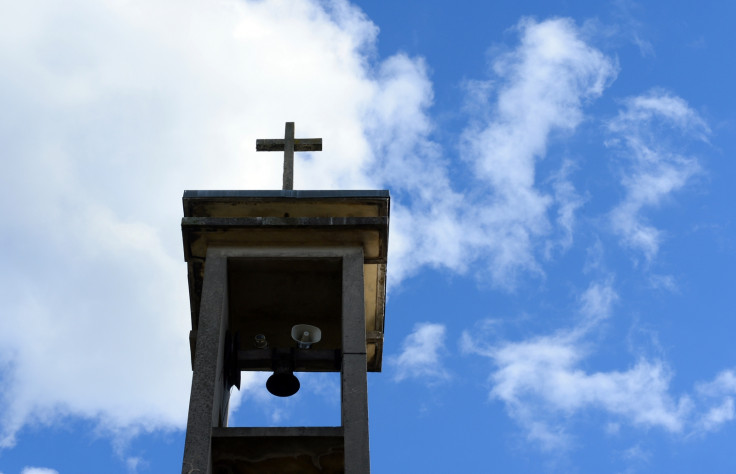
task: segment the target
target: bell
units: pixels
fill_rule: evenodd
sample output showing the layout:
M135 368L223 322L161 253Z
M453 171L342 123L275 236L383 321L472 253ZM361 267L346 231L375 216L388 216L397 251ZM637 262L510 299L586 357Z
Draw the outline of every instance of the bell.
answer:
M266 386L268 391L273 395L281 397L288 397L293 395L300 389L300 382L290 369L278 369L267 379Z

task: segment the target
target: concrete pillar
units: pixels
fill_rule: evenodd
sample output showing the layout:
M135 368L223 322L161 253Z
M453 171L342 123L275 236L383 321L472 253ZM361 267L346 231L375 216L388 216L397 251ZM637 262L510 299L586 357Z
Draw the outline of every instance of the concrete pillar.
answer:
M229 393L225 393L223 377L224 341L227 328L228 303L227 272L227 259L221 255L217 255L213 249L208 249L203 282L199 321L197 332L195 357L182 471L182 474L211 474L211 436L212 426L220 426L222 405L227 403Z
M212 428L227 425L220 412L226 408L229 394L225 389L223 367L225 336L228 326L228 258L342 258L342 365L341 370L342 428L344 444L344 465L346 474L368 474L370 470L369 444L364 279L364 256L362 247L304 248L281 247L255 248L212 247L208 249L204 273L189 413L182 474L212 474Z
M368 419L367 378L363 268L363 249L359 247L348 251L343 255L342 278L342 333L343 356L341 376L342 408L342 423L344 431L345 455L345 474L366 474L370 472Z

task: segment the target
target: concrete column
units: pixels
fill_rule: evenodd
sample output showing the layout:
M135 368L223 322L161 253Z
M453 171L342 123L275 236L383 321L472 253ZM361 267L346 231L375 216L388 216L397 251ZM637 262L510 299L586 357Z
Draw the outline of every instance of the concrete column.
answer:
M212 249L208 249L205 266L199 318L198 323L193 375L183 461L182 474L211 474L211 428L220 424L220 416L222 405L228 402L223 379L224 342L228 319L227 258Z
M348 251L343 255L342 280L342 331L343 355L341 379L342 399L342 423L344 431L345 453L345 474L368 474L370 470L368 420L367 377L363 268L363 249L359 247Z

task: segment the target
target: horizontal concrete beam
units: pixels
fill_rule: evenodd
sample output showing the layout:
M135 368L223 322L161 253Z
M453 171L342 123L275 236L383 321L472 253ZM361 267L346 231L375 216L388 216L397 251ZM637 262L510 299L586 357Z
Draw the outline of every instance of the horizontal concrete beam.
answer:
M238 367L243 371L269 371L274 370L274 360L287 360L292 356L294 361L294 371L301 372L340 372L342 356L341 351L335 350L295 349L293 351L288 349L252 349L238 351Z

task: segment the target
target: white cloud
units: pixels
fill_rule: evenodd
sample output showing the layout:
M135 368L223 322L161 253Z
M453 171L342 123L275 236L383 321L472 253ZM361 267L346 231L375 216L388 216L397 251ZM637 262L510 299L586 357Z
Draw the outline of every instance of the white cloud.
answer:
M6 220L0 295L6 302L0 328L0 447L13 447L19 429L30 423L50 424L70 415L98 421L98 431L115 437L118 448L140 431L183 428L186 418L190 379L188 345L189 309L178 222L181 215L180 195L184 189L259 189L280 187L281 159L274 154L255 153L254 140L280 135L286 120L296 121L297 136L325 136L325 152L296 158L296 188L378 188L391 173L401 175L402 163L378 164L371 139L422 151L429 128L424 109L431 104L431 89L422 61L399 55L376 65L372 61L377 28L359 11L341 0L326 4L310 1L194 1L187 4L166 0L152 2L74 1L63 5L44 0L14 4L0 17L0 100L3 104L0 132L6 159L0 179L0 201ZM414 173L417 182L396 185L422 189L421 182L438 171L429 166L430 174ZM387 173L375 177L371 171L383 165ZM400 271L400 257L391 262Z
M725 393L732 394L736 394L736 371L732 370L725 370L718 375L712 382L702 384L698 386L698 391L704 395L711 396L718 396Z
M625 450L622 454L622 457L626 459L631 460L647 461L651 458L651 453L645 450L639 445L635 445L630 448Z
M80 0L65 2L16 2L0 18L0 100L3 104L0 132L7 163L0 177L0 199L5 225L0 296L6 303L0 329L0 448L13 446L17 432L30 423L51 424L70 414L98 421L98 431L114 436L119 447L140 431L183 428L186 418L190 378L187 336L189 325L186 281L178 225L182 189L266 189L280 186L281 160L276 154L254 153L254 140L279 136L285 120L295 121L297 136L324 136L324 152L296 157L295 187L315 189L390 187L393 193L390 279L394 284L427 264L465 272L473 262L482 261L496 285L510 287L521 272L542 272L536 258L555 228L562 233L561 248L570 245L579 199L562 165L550 195L540 190L535 169L556 134L571 134L581 122L585 103L598 97L616 74L616 63L586 43L573 22L562 19L519 23L520 45L493 62L493 87L470 88L486 101L486 107L464 134L462 154L478 176L471 189L453 190L443 152L432 140L432 86L423 60L399 54L378 63L374 58L377 29L361 12L341 0L324 4L308 0L235 1L129 2ZM395 360L398 381L416 375L436 382L449 376L440 359L446 328L438 324L417 325ZM530 369L531 382L539 364L550 363L560 376L576 380L593 398L605 380L576 372L581 356L566 340L540 340L529 348L552 355L548 362L532 357L517 367ZM538 438L555 438L550 425L529 423ZM683 123L692 122L671 103L663 108ZM589 304L598 315L607 298L604 291ZM506 367L513 367L514 347L507 346ZM524 392L522 386L507 385L509 397ZM667 373L649 374L649 383L667 379Z
M477 180L461 192L452 188L446 160L431 139L433 124L427 119L426 112L432 101L432 90L422 63L399 55L386 61L378 71L377 85L381 91L367 110L367 140L376 179L392 189L395 198L392 204L391 272L389 276L392 285L426 265L464 272L475 262L481 261L485 269L483 277L489 277L496 286L511 288L516 284L517 277L528 272L542 273L536 256L541 248L549 255L552 248L567 249L572 243L575 215L582 202L568 178L572 165L566 161L552 178L553 195L544 194L535 184L535 164L546 155L546 148L554 133L571 134L581 121L585 103L599 96L616 74L614 62L586 43L572 21L557 19L541 22L525 20L518 25L520 45L493 61L494 81L467 81L467 94L475 104L471 113L473 121L463 133L461 155L476 173ZM549 212L556 212L555 230L549 220Z
M708 402L710 408L706 412L699 421L697 427L699 431L706 432L717 430L722 425L727 422L732 421L736 416L734 401L736 397L736 371L732 370L724 370L716 376L713 381L697 385L696 390L699 395Z
M676 279L671 275L664 275L652 274L649 278L649 282L652 288L657 289L663 289L668 291L674 293L678 291L678 287Z
M572 21L565 19L556 19L538 23L532 20L524 20L518 25L521 35L521 45L515 50L497 59L493 64L495 72L503 81L498 92L498 100L489 114L490 121L481 128L470 131L466 137L473 151L476 171L503 193L513 193L515 189L530 190L534 184L534 170L533 161L544 157L550 133L554 131L572 131L582 120L582 108L584 100L598 97L616 74L616 66L599 51L584 42Z
M513 283L514 276L519 270L540 271L534 254L538 241L550 232L548 213L556 204L558 225L566 236L563 240L563 247L570 242L575 210L582 204L566 176L570 166L565 164L557 176L554 197L541 192L536 185L535 172L537 162L545 157L548 144L554 134L571 134L582 120L584 102L597 98L614 78L617 72L615 63L584 41L574 23L566 19L555 19L537 23L532 20L523 20L518 26L522 42L517 48L495 60L493 67L497 77L493 87L477 82L468 86L477 99L495 91L497 99L492 103L488 102L483 116L465 132L463 156L473 167L480 184L486 188L485 197L472 220L480 223L481 231L470 235L470 244L487 257L494 281L503 284Z
M147 464L145 460L139 457L128 457L125 461L128 472L133 473L137 473L139 468L143 468Z
M734 419L734 401L733 397L728 397L723 400L721 404L711 407L703 416L700 421L699 426L703 431L713 431L720 427L723 424Z
M661 91L655 90L643 95L628 99L623 110L607 125L615 138L608 143L620 150L629 161L621 181L626 191L625 199L612 210L610 217L613 229L619 235L625 245L641 252L648 261L655 257L663 238L662 231L647 223L643 215L645 209L658 207L675 192L683 188L701 169L696 158L682 154L681 149L666 141L661 134L655 133L663 126L677 128L682 135L706 141L709 131L707 124L682 99Z
M706 140L710 132L708 125L683 99L672 95L662 90L653 90L643 95L634 97L625 101L625 110L621 111L615 119L608 124L612 131L628 133L633 128L642 124L650 125L654 120L663 119L682 130L702 140ZM626 139L634 139L627 135Z
M625 371L587 372L583 366L592 349L583 337L591 327L586 320L580 326L548 336L542 336L519 342L504 342L491 346L485 346L467 335L476 352L492 359L496 367L491 376L491 397L505 403L508 412L526 431L528 439L547 451L570 448L571 438L566 426L573 415L589 409L602 410L614 419L645 427L659 427L671 432L681 432L686 417L691 409L691 400L685 396L675 399L668 392L671 373L662 362L641 360ZM583 314L592 300L599 300L600 288L592 286L583 298ZM599 321L611 310L600 305L593 319Z
M21 472L21 474L59 474L58 470L48 468L32 467L25 467Z
M402 352L398 355L389 359L389 364L395 368L394 380L399 381L409 378L416 378L430 384L449 379L450 375L444 366L440 356L445 349L445 337L446 329L444 325L435 323L419 323L414 326L413 332L406 337L402 344Z
M493 358L499 368L493 375L494 388L491 393L494 397L506 402L512 411L529 399L540 399L544 405L558 413L575 413L587 408L596 408L624 418L636 425L660 427L673 432L681 432L684 418L690 408L690 401L685 397L675 400L667 394L671 376L667 368L658 362L640 361L625 371L587 373L580 368L581 362L587 354L576 347L581 341L559 338L540 338L532 341L509 344L499 349Z
M559 171L551 177L553 182L554 200L558 205L556 220L557 227L561 235L557 241L548 241L546 245L546 256L550 259L553 249L558 248L562 251L569 249L573 243L573 234L576 221L576 212L584 204L585 200L578 194L569 178L571 171L574 166L572 161L566 160Z
M60 5L42 1L17 3L2 16L0 96L4 105L0 133L8 159L0 183L6 225L3 249L2 299L8 303L0 325L1 388L0 447L13 446L16 432L29 423L51 423L69 414L99 421L98 429L124 441L142 430L182 429L186 416L189 379L187 290L178 227L182 189L275 188L280 184L281 160L273 154L253 152L254 139L279 135L286 120L296 120L298 136L325 136L324 153L296 157L296 188L362 188L389 185L394 193L392 214L391 275L396 282L425 265L445 265L459 272L484 254L493 265L493 277L502 284L517 270L538 270L532 254L532 238L547 231L546 211L553 199L534 190L534 159L540 158L552 130L572 130L580 120L582 100L597 96L614 73L612 63L580 40L573 24L562 20L521 23L521 46L495 63L501 86L487 124L478 127L482 142L468 138L469 148L498 144L499 153L483 148L475 164L494 197L475 206L451 189L445 161L430 137L433 127L426 113L432 102L432 90L423 61L399 54L377 64L373 59L377 28L359 11L341 0L324 5L313 1L195 2L97 2L80 0Z
M494 343L482 342L488 335L464 333L463 344L467 351L489 357L497 367L491 374L491 397L504 403L510 416L522 426L529 440L536 442L544 450L566 449L572 445L568 428L575 415L590 410L596 410L608 415L602 429L610 433L618 432L621 422L644 428L659 428L671 433L685 436L698 431L709 431L734 418L733 397L736 393L736 377L732 371L724 371L714 381L698 385L694 394L672 395L670 385L673 374L664 361L641 358L624 370L590 372L585 369L593 348L587 337L598 324L610 316L617 297L611 283L592 283L581 296L579 312L583 317L579 324L570 329L517 342L505 341Z
M582 295L581 294L579 312L583 318L578 327L577 332L584 332L591 329L599 322L610 317L614 305L619 298L613 287L613 281L610 279L604 282L592 282Z

